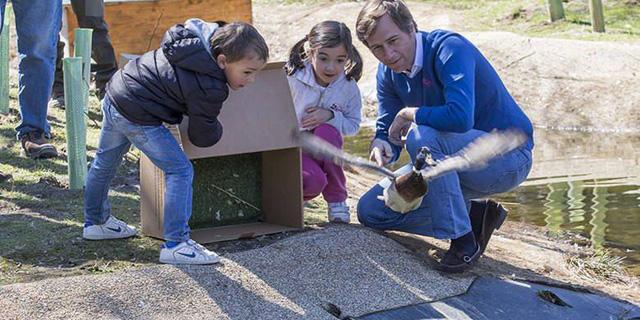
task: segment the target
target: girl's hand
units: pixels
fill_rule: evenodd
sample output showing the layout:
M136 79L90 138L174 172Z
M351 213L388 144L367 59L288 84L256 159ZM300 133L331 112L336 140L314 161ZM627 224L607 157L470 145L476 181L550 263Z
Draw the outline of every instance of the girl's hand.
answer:
M418 108L414 107L405 107L398 112L391 125L388 132L389 140L392 143L399 146L403 145L402 137L406 136L410 128L412 123L415 122L415 116Z
M333 118L333 112L327 109L316 107L311 107L306 110L306 115L302 119L301 125L304 130L311 130Z

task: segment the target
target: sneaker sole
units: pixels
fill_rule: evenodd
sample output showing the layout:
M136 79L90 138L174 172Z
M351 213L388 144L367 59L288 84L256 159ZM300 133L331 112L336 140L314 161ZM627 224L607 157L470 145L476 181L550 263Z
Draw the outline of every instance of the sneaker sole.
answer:
M54 158L58 156L58 154L55 149L56 148L50 147L52 148L44 148L38 152L36 153L28 153L25 151L22 153L26 156L32 159L43 159Z
M137 234L122 236L118 236L112 237L114 236L87 236L83 234L83 239L88 240L94 241L99 240L105 240L120 239L124 239L132 237L134 237L138 234L136 233Z
M220 262L220 259L221 258L217 257L213 260L205 261L195 261L191 262L187 261L181 261L169 260L159 259L159 262L164 264L179 265L203 265L216 264Z

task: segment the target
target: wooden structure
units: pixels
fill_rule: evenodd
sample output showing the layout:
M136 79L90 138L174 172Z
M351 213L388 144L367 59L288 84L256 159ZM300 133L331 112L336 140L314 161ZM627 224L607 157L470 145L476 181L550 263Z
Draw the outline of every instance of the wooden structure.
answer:
M550 21L553 22L565 18L564 10L563 7L562 0L548 0L548 9L550 17Z
M118 59L122 53L140 54L159 47L162 38L166 30L174 24L183 22L190 18L198 18L208 21L220 20L252 22L252 11L251 0L122 0L118 1L110 0L105 0L104 15L109 27L109 33ZM73 43L73 30L78 27L77 20L71 7L69 0L65 0L63 19L63 37L69 45ZM69 52L73 52L73 48L68 45Z
M593 31L601 33L605 32L605 27L604 12L603 7L602 0L589 0L589 7L592 27ZM566 18L565 17L562 0L548 0L548 10L551 22Z
M591 20L593 31L601 33L605 32L605 24L603 8L602 0L590 0L589 3L590 12L591 16Z

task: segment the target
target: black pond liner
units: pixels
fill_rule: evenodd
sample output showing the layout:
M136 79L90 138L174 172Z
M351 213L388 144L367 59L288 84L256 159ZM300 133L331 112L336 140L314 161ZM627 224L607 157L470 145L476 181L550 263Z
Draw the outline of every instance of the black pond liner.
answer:
M473 283L467 292L463 294L428 303L424 303L375 312L357 317L342 315L339 307L332 304L327 304L331 308L324 306L325 310L336 318L345 319L373 320L462 319L489 319L493 320L512 319L524 320L545 319L622 319L626 320L640 319L640 306L589 292L585 290L580 290L524 281L503 280L491 277L479 277Z

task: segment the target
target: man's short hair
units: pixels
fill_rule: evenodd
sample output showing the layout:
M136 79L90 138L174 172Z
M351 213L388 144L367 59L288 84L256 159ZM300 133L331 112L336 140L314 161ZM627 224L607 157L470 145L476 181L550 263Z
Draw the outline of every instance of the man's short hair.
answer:
M220 27L216 30L211 38L211 51L214 58L221 54L225 55L228 62L234 62L254 54L260 59L266 62L269 56L269 49L264 39L256 29L252 25L242 22L225 23L218 20Z
M372 34L377 26L377 23L380 18L386 14L390 17L395 24L404 32L411 34L417 32L417 25L413 18L411 13L405 4L402 0L369 0L359 13L356 23L356 33L359 40L364 44L368 46L366 39Z

